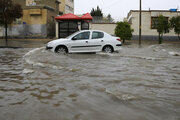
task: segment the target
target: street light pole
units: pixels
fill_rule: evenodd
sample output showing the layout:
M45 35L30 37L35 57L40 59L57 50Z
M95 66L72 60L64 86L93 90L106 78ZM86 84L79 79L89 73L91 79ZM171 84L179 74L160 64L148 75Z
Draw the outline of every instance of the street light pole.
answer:
M142 4L141 0L140 1L140 8L139 21L139 45L141 45L141 34L142 24L142 20L141 22L142 18L141 12L142 8Z

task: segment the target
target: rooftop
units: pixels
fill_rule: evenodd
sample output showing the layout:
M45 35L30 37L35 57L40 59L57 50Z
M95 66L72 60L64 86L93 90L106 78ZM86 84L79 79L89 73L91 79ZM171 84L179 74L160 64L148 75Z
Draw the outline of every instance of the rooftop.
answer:
M175 9L171 9L169 10L142 10L141 12L167 12L176 13L180 13L180 10L179 12L176 8L176 11ZM132 13L133 12L139 12L141 11L139 10L130 10L130 12L128 14L127 19Z
M67 13L69 14L65 14L61 16L56 17L55 19L58 20L92 20L92 16L88 13L85 14L81 16L78 16L71 13Z

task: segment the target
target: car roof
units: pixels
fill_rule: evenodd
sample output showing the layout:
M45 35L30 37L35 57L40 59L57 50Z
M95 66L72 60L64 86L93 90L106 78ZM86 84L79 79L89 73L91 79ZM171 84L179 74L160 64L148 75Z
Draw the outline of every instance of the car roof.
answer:
M104 32L105 31L97 30L80 30L79 32L92 31Z

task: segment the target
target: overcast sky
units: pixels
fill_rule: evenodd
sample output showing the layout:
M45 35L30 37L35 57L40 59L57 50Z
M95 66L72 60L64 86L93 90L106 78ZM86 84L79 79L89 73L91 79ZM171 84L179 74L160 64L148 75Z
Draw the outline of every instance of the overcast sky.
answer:
M139 0L74 0L75 2L75 14L81 14L89 12L89 14L92 8L96 8L97 6L98 5L102 10L105 15L109 15L107 14L110 13L112 17L116 20L121 20L125 17L126 17L129 11L132 10L138 10L139 8ZM142 0L142 9L145 10L149 10L149 8L152 10L168 10L171 8L179 8L180 10L180 0Z

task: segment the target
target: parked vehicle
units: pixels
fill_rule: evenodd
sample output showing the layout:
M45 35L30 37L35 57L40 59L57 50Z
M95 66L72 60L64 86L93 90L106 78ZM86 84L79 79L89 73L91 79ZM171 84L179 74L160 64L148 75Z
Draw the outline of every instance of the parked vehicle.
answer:
M112 52L120 50L121 42L120 38L119 37L115 37L110 35L105 32L97 30L81 30L83 31L79 31L73 34L68 37L63 39L59 39L48 42L46 48L48 50L50 50L57 53L75 53L92 52L98 52L102 51L108 53L112 53Z

